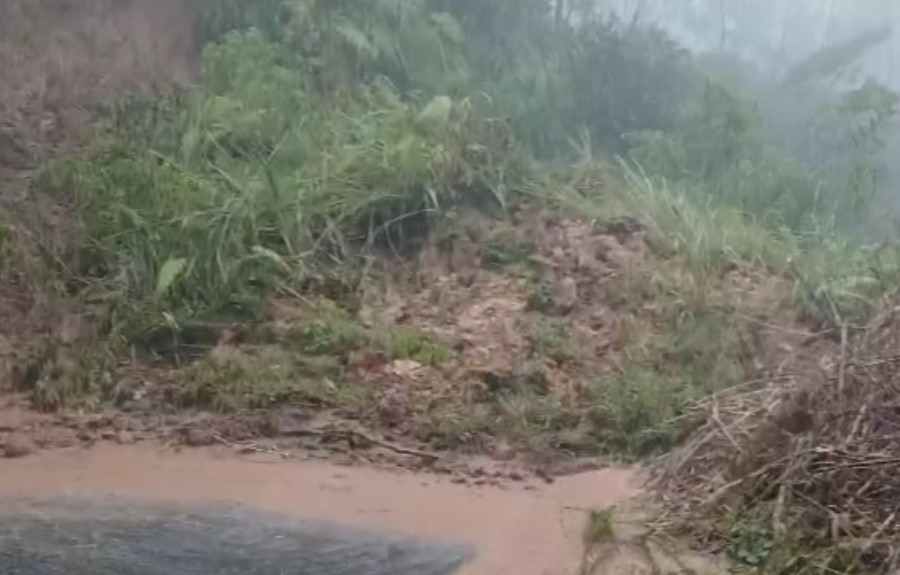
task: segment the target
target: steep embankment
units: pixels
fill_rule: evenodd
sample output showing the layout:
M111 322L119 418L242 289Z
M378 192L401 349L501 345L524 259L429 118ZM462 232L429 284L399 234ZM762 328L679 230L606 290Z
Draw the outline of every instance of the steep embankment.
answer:
M71 198L64 194L50 194L34 185L37 170L44 162L72 153L85 143L99 108L157 89L184 85L196 76L197 50L193 43L191 21L180 0L154 2L106 0L71 1L65 0L9 0L0 4L0 165L0 311L0 372L7 388L16 381L49 335L66 333L62 339L72 339L82 311L65 302L65 286L47 286L47 261L42 258L51 246L67 244L72 230Z
M7 457L23 457L45 448L160 442L194 447L223 446L240 453L423 470L492 490L538 476L546 484L587 468L688 446L670 457L657 485L692 506L669 506L670 518L720 517L701 504L727 497L743 513L774 512L772 530L753 522L748 552L732 521L703 531L746 563L772 553L788 503L819 497L826 477L858 478L847 469L894 469L889 446L857 465L847 453L854 440L891 439L891 427L873 401L888 403L874 368L893 365L891 358L867 359L846 317L878 303L858 296L873 278L830 273L827 248L806 266L790 257L812 252L798 237L725 205L713 205L592 157L586 141L579 164L561 169L528 155L489 98L410 97L370 72L352 80L325 72L306 47L256 31L228 34L199 57L190 16L181 2L6 2L0 10L0 200L5 218L0 236L0 354L3 365L0 446ZM892 492L883 489L862 512L852 504L872 486L865 474L856 495L827 500L852 523L833 521L833 535L891 533L895 515L875 505ZM609 514L591 513L586 543L611 543ZM514 546L544 538L530 526L527 535L499 543L508 558ZM801 519L816 530L829 520L810 506ZM445 34L441 18L423 18L425 32ZM855 416L829 429L846 400ZM498 515L532 502L516 493ZM539 522L560 509L554 502L533 517ZM763 494L746 504L745 484ZM556 530L546 538L570 550ZM185 469L207 468L199 459Z
M179 2L54 2L6 4L0 70L11 79L1 112L8 125L5 200L10 221L0 303L7 387L23 393L4 401L19 424L6 426L8 452L98 440L138 441L160 437L192 445L272 441L275 449L324 453L350 460L433 467L450 453L486 454L502 461L517 460L544 476L592 465L609 455L633 457L668 449L689 429L691 405L709 394L782 372L793 360L793 340L804 336L788 306L791 284L748 259L689 237L668 238L663 217L684 217L656 197L638 198L613 170L597 162L555 174L518 149L507 126L470 100L403 101L391 87L377 82L337 105L323 101L281 57L279 46L257 33L232 35L206 54L205 73L187 100L149 101L155 90L184 86L198 68L191 16ZM104 138L80 147L104 105ZM55 157L70 160L32 179L38 161ZM753 234L744 222L724 233ZM55 415L27 415L22 403ZM130 98L139 106L115 107Z

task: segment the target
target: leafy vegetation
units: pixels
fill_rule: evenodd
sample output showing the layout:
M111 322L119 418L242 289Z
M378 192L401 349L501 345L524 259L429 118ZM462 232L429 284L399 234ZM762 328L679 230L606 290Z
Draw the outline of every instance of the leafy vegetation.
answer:
M239 409L256 409L287 405L304 405L348 408L363 405L367 397L366 390L345 380L342 375L339 363L333 358L328 359L305 357L270 346L251 350L221 350L205 359L188 367L181 375L173 402L181 406L209 408L220 411L233 411Z
M503 219L523 203L550 206L611 231L622 217L636 221L656 259L676 263L652 277L642 273L620 296L636 314L652 299L658 336L630 346L617 370L588 382L590 409L572 414L531 365L490 391L488 400L464 417L422 422L422 434L458 439L507 426L517 433L561 436L575 427L591 436L595 451L644 453L669 447L679 438L681 417L697 398L740 383L747 375L745 335L715 298L731 273L764 273L776 278L807 319L833 329L862 320L892 295L900 275L900 252L891 246L871 247L860 233L883 179L877 158L898 108L897 96L875 82L859 83L823 105L822 132L830 135L829 167L796 153L770 128L768 108L737 83L724 81L659 28L607 15L579 2L475 0L202 0L194 3L198 40L206 43L196 87L112 106L90 151L46 169L41 184L70 193L79 224L77 237L51 263L69 286L104 304L110 331L137 345L144 336L222 317L253 321L271 296L316 297L316 278L323 267L349 270L348 292L372 279L372 260L410 256L423 246L436 226L452 227L466 211ZM282 357L210 357L188 368L177 404L229 409L275 405L299 398L328 403L341 386L341 366L327 376L308 374L309 358L347 359L355 351L374 348L386 358L438 367L456 360L456 351L418 328L362 324L349 304L303 320L282 340ZM566 369L581 353L566 325L566 310L535 322L527 338L532 359L551 368ZM483 243L482 269L537 280L539 253L533 238L497 235Z

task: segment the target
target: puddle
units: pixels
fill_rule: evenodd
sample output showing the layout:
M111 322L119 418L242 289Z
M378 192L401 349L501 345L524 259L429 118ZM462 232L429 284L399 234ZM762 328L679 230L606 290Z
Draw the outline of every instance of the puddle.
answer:
M91 450L44 452L28 458L0 461L0 498L71 497L77 499L115 496L178 504L238 503L259 510L379 532L383 531L429 540L470 545L476 550L476 558L461 570L461 575L563 575L578 572L582 552L581 536L587 510L623 503L636 493L634 472L621 469L607 469L558 479L554 484L530 489L520 484L502 488L461 486L433 476L384 472L370 469L341 467L317 462L253 461L211 451L173 452L150 447L104 447Z

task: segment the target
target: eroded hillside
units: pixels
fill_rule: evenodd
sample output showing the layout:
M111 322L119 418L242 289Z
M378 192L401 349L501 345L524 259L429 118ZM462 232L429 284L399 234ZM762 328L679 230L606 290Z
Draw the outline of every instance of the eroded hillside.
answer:
M656 526L694 535L747 564L782 565L780 552L800 545L812 565L845 543L892 534L893 508L853 507L854 497L820 495L824 479L850 473L862 490L889 494L893 429L883 382L890 378L891 315L879 315L893 299L900 261L895 247L863 245L851 232L864 205L843 186L779 152L747 98L703 75L688 54L655 29L562 12L550 19L538 0L513 13L504 3L446 5L438 0L339 5L318 1L182 2L5 2L0 11L0 75L13 80L0 86L0 353L4 370L0 439L6 456L98 442L231 446L238 451L427 469L479 484L519 480L528 472L546 478L611 462L666 454L655 481L666 513ZM867 84L847 96L861 117L894 113L891 94ZM869 561L874 544L855 547L851 566L882 567L895 559L887 546ZM851 520L831 523L831 539L810 535L828 521L810 499ZM842 405L852 405L853 417L833 426ZM878 124L858 137L878 142ZM850 446L873 456L856 462ZM791 524L803 537L785 537Z

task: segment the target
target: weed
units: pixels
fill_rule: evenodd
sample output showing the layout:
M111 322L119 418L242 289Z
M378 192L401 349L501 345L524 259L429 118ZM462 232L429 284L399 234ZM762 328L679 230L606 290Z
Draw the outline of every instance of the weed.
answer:
M401 327L390 331L384 344L387 357L393 360L412 360L427 365L439 365L452 359L456 356L453 350L437 341L430 335L414 328L406 327Z
M274 36L279 32L284 5L284 0L256 0L249 2L238 0L195 0L189 4L192 11L195 25L195 38L201 45L219 40L229 32L251 28L256 28Z
M33 405L40 411L54 411L65 408L80 408L95 409L102 405L113 386L112 377L113 351L87 344L67 345L51 341L40 356L29 366L22 381L18 382L19 389L28 394Z
M577 355L574 343L571 338L566 325L562 322L548 318L540 318L533 324L530 336L533 357L545 358L557 364L562 364L573 360Z
M652 343L650 354L654 356L657 369L695 381L697 395L706 395L721 389L726 389L743 381L745 373L741 360L747 353L742 330L734 321L718 311L701 306L697 309L681 309L676 312L668 330Z
M339 363L336 359L310 358L290 353L273 346L254 349L221 349L183 371L172 398L180 406L208 408L220 411L231 411L244 408L265 408L289 405L344 406L357 406L363 404L361 390L343 382Z
M699 284L693 275L679 275L676 270L661 271L654 275L652 300L653 326L640 328L636 323L625 323L619 346L623 353L618 372L591 385L591 423L595 440L607 449L617 453L644 454L665 450L676 444L690 428L686 419L687 409L697 401L719 391L738 385L747 379L746 358L754 355L753 341L746 326L730 316L728 290L706 278Z
M16 259L15 230L8 216L5 211L0 210L0 275L10 271L12 266L17 263Z
M495 428L495 419L486 405L475 404L465 411L451 414L424 414L415 418L413 422L413 432L417 439L431 444L440 449L456 449L464 447L477 447L482 440L492 434Z
M590 417L597 441L612 452L643 455L667 449L676 443L679 433L677 418L689 404L692 390L689 382L668 376L644 368L635 368L597 383L592 388L592 401L593 407Z
M237 307L250 307L277 286L301 280L309 256L347 257L349 250L380 242L391 245L426 231L431 217L452 212L459 203L504 205L512 183L507 174L525 174L514 150L501 142L509 140L502 121L488 121L470 101L444 98L423 106L401 99L393 87L383 82L361 87L350 97L333 101L312 95L302 75L288 65L282 48L255 31L230 34L204 51L204 84L176 102L174 111L152 115L140 136L125 128L110 133L112 143L97 150L93 156L61 165L43 180L74 191L76 208L87 236L77 256L80 273L107 283L108 299L128 300L128 308L189 318Z
M483 264L486 269L508 272L518 275L529 276L533 275L534 265L532 257L536 252L536 247L531 243L511 233L502 233L494 236L485 243L484 250Z
M612 542L615 538L615 529L612 511L607 508L602 510L591 510L588 515L587 522L583 534L583 541L586 547L590 548L607 543Z
M550 391L550 384L543 365L537 363L526 363L516 370L509 372L490 373L483 376L490 398L495 399L506 394L528 394L538 396L546 396Z
M569 416L555 397L541 396L526 392L505 393L496 398L496 409L501 420L510 432L520 434L524 439L536 434L562 429Z
M353 351L366 346L370 341L370 337L364 328L352 319L348 314L337 309L324 309L315 314L310 320L295 328L286 337L291 347L306 355L342 357Z

